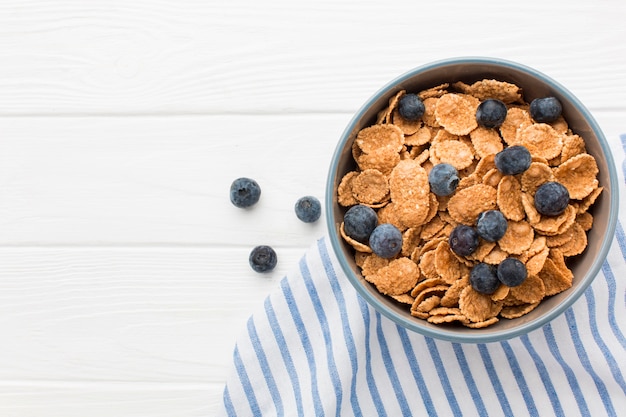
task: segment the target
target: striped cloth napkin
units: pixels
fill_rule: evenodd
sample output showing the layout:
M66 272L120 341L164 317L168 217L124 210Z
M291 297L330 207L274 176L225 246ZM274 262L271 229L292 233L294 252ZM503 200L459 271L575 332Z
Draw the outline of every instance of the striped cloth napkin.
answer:
M626 416L626 261L626 236L622 225L626 223L626 213L622 212L611 249L601 271L582 297L566 312L545 326L526 335L506 341L483 344L458 344L422 336L406 330L375 311L359 296L343 273L327 239L321 238L305 253L296 269L281 281L278 289L267 297L261 310L251 316L234 349L232 368L225 387L219 415L230 416L576 416ZM625 186L621 183L620 195L626 195ZM626 134L620 139L626 150ZM623 155L620 148L613 155Z

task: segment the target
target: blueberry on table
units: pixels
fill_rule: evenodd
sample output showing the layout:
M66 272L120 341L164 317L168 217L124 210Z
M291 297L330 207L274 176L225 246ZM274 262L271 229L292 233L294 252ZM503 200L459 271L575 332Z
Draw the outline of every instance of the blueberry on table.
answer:
M344 230L346 235L366 245L372 232L378 224L378 218L376 212L370 207L363 205L356 205L349 208L344 215Z
M439 163L432 168L428 175L428 179L431 191L438 196L446 196L450 195L455 191L459 181L458 172L456 168L448 163Z
M312 196L304 196L297 200L295 207L295 212L297 217L302 221L306 223L312 223L316 221L320 218L321 214L321 206L320 202L316 197Z
M449 236L449 245L452 251L461 256L469 256L475 251L479 243L479 236L477 231L472 227L466 225L460 224L453 229Z
M476 291L483 294L492 294L497 290L500 284L500 280L498 279L496 267L482 262L473 266L470 272L470 286Z
M522 173L528 169L532 161L531 155L526 147L519 145L514 145L506 148L499 152L495 156L495 164L497 169L502 173L506 175L516 175Z
M259 201L261 192L260 186L257 182L250 178L242 177L233 181L230 188L230 199L233 205L240 208L246 208L255 204Z
M540 214L548 216L557 216L563 213L569 203L570 197L567 188L558 182L551 181L543 184L537 189L534 198L534 203L535 207Z
M514 258L506 258L497 266L497 276L500 282L509 287L514 287L522 284L525 280L527 276L527 270L524 263Z
M502 238L508 227L508 222L500 210L489 210L479 214L477 220L476 229L479 236L485 240L491 242L495 242Z
M391 224L387 223L384 223L377 226L370 235L369 241L370 247L375 254L382 258L392 258L400 252L403 243L402 234L398 228Z
M251 252L249 256L249 263L253 270L258 273L268 272L274 269L277 263L277 256L275 251L270 246L262 245L254 248Z
M476 120L479 125L488 128L496 128L502 125L507 115L507 107L502 101L495 99L487 99L482 102L479 105L476 112Z
M419 97L415 94L405 94L399 99L398 106L398 111L402 118L406 120L412 121L417 120L423 115L425 111L425 107L423 103Z
M562 106L558 99L554 97L545 97L532 100L529 110L531 116L533 120L539 123L550 123L556 121L561 114L562 110Z

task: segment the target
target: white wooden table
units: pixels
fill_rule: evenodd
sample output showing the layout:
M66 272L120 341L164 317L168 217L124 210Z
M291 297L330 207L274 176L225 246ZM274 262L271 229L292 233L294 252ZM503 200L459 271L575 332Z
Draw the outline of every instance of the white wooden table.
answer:
M296 199L309 193L323 199L326 172L336 141L357 108L384 83L415 66L443 58L472 55L500 57L529 65L560 81L588 106L612 143L626 130L626 3L621 0L573 1L477 2L236 0L0 0L0 417L59 417L212 416L219 405L235 339L245 322L309 246L325 233L324 218L314 225L301 223L292 212ZM264 193L254 210L240 210L229 204L229 183L241 175L257 179ZM272 274L258 275L248 267L248 252L257 244L273 245L280 263Z

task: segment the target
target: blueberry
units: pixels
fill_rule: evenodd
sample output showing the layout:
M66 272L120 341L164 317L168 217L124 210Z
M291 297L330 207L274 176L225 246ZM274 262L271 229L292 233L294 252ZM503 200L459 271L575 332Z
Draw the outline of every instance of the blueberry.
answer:
M476 230L472 227L460 224L456 226L449 235L449 244L451 249L457 254L461 256L468 256L475 251L479 243L479 236Z
M548 216L557 216L563 213L569 203L570 197L567 188L558 182L546 182L537 189L534 198L534 203L535 207L540 214Z
M479 105L476 112L476 120L479 125L488 128L498 128L504 121L507 114L507 107L502 101L495 99L487 99L482 102Z
M499 210L489 210L479 214L477 221L476 227L478 235L488 242L495 242L502 238L506 231L508 226L507 220Z
M233 205L240 208L246 208L256 204L259 200L261 192L259 184L255 181L249 178L242 177L233 181L230 188L230 199Z
M376 212L370 207L362 205L356 205L348 209L344 215L344 230L346 235L366 245L372 232L378 224L378 218Z
M274 269L277 263L277 256L275 251L270 246L262 245L254 248L251 252L249 256L249 263L253 270L260 273L264 272L268 272Z
M495 156L495 164L497 169L502 173L506 175L514 175L519 174L525 171L530 167L531 162L531 154L526 147L519 145L514 145L506 148L499 152Z
M369 242L370 247L375 254L382 258L391 258L398 254L402 247L403 240L401 231L393 225L388 223L384 223L377 226L370 235Z
M400 99L398 103L398 110L402 118L412 121L417 120L423 115L425 111L425 107L423 103L420 99L416 94L404 94Z
M492 294L497 290L500 284L500 280L498 278L496 268L492 265L480 262L471 268L470 275L470 284L475 291L485 294Z
M312 223L316 221L320 218L321 214L321 206L320 202L316 197L312 196L304 196L297 200L295 207L295 212L297 217L302 221L306 223Z
M459 182L458 172L456 168L449 164L445 163L441 163L434 166L429 173L428 178L431 191L438 196L448 196L454 192Z
M527 276L527 270L524 263L514 258L506 258L497 266L497 276L500 282L509 287L514 287L523 283Z
M529 111L533 120L539 123L551 123L558 119L562 111L562 106L558 99L554 97L546 97L542 98L537 98L531 101Z

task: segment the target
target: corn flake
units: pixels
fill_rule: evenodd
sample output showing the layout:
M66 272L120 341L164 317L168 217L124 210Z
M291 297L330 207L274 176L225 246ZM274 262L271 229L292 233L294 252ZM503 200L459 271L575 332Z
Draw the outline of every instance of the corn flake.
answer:
M424 98L423 102L425 109L422 119L425 125L431 127L440 127L440 126L435 115L435 111L437 103L439 99L438 97L429 97L425 99Z
M537 189L544 183L554 180L554 176L551 168L547 164L540 162L532 162L527 170L521 174L521 187L522 191L534 195Z
M495 154L503 150L504 146L500 136L496 130L483 127L480 126L470 132L470 138L477 155L482 159L488 155Z
M584 231L588 231L592 228L593 222L593 217L590 213L585 211L585 212L577 214L575 221L579 224Z
M351 171L343 176L338 187L338 203L343 206L346 207L358 204L358 202L354 196L352 190L352 183L355 178L360 174L356 171Z
M459 307L463 315L473 322L482 322L498 315L502 308L502 303L492 301L489 295L480 293L476 291L470 286L469 286L462 290L459 300Z
M557 181L566 187L572 199L582 199L590 194L594 189L598 188L598 181L596 177L599 171L595 159L590 154L580 154L570 158L554 170L554 175Z
M420 128L414 133L410 135L405 136L405 144L409 146L419 146L424 145L430 142L432 137L431 130L425 126Z
M522 201L522 189L520 183L515 176L505 175L501 179L497 187L497 198L496 200L498 208L507 219L515 221L520 221L524 219L526 215Z
M563 147L561 153L561 157L560 162L563 163L569 159L577 155L581 154L586 153L586 149L584 140L580 136L573 134L569 135L565 135L563 139Z
M439 299L444 295L449 285L437 285L430 287L426 288L422 291L415 295L415 300L412 308L417 310L417 308L421 302L428 298L428 297L435 296L439 297Z
M401 129L395 125L387 124L380 125L375 125L362 129L357 135L355 140L359 148L365 153L371 153L382 148L387 148L391 151L399 153L402 149L404 142L404 135Z
M478 126L475 117L477 105L470 100L458 94L446 94L438 99L435 108L435 117L439 125L443 126L445 130L454 135L467 135Z
M541 157L547 160L560 156L563 144L562 141L562 136L553 129L550 125L543 123L536 124L533 124L518 131L518 138L516 139L519 144L526 147L531 154L531 155Z
M391 295L389 296L398 302L404 304L412 305L415 299L408 294L401 294L399 295Z
M426 90L421 91L418 95L418 96L422 101L428 98L434 97L438 98L447 93L448 91L447 90L449 86L449 83L443 83L443 84L436 86Z
M482 178L482 183L486 185L493 186L491 187L497 188L500 182L504 175L497 169L496 168L489 170Z
M389 184L386 176L381 172L375 169L367 169L359 173L357 177L352 180L352 191L355 199L361 203L368 204L374 204L382 201L389 195Z
M493 79L487 79L483 80L477 81L470 85L460 82L454 83L453 86L460 91L471 95L481 100L483 100L491 98L500 100L507 104L518 102L522 102L522 91L517 85Z
M572 204L568 205L563 213L557 216L541 216L540 220L533 224L534 229L541 234L548 236L552 236L560 234L567 230L575 220L576 216L576 211Z
M464 143L460 141L449 140L444 142L436 142L431 145L430 152L431 161L434 163L433 159L437 159L437 163L447 163L453 166L458 170L461 170L468 167L472 164L474 157L472 149Z
M499 318L498 319L497 315L486 320L478 322L472 322L462 323L464 326L475 329L488 327L498 322Z
M567 242L563 244L558 247L561 251L565 257L569 257L577 255L583 252L587 245L587 236L585 231L578 223L574 222L570 228L568 229L571 234L571 238Z
M492 265L498 265L502 261L507 258L509 254L505 251L501 249L497 244L488 254L484 256L482 262Z
M393 260L387 265L378 270L375 276L374 284L381 293L391 295L398 295L406 293L412 290L415 286L419 277L419 271L417 265L408 258L403 257Z
M535 275L528 275L522 284L511 288L510 291L511 295L516 299L525 303L535 303L541 301L546 295L546 289L542 279Z
M441 299L441 305L445 307L451 307L458 306L460 295L463 290L470 285L469 280L469 276L470 275L466 274L452 284L446 291L444 295Z
M513 221L508 221L508 226L502 238L498 242L499 247L510 254L520 254L527 250L532 245L534 238L534 231L532 226L526 221L522 220L517 222Z
M543 267L538 276L544 285L546 296L557 294L571 287L572 283L572 277L564 271L549 257L545 262Z
M541 251L534 255L529 258L525 263L526 268L529 275L538 275L542 269L549 254L549 247L545 246Z
M434 250L424 253L419 259L419 267L423 276L430 279L438 279L439 275L436 269L435 264L435 251Z
M363 171L369 169L375 169L388 176L395 166L400 161L401 157L399 153L391 150L390 148L381 148L369 153L362 153L355 159L360 170Z
M377 120L377 124L385 124L391 122L391 118L392 112L396 109L399 99L407 92L404 90L400 90L393 96L389 100L387 108L383 109L378 115Z
M396 108L392 113L392 124L399 127L401 131L402 131L404 135L413 135L422 127L422 123L421 119L413 120L407 120L402 117Z
M429 322L434 324L451 323L457 321L463 323L469 323L468 318L461 314L449 314L447 315L430 315L427 320Z
M577 214L581 214L587 211L590 207L596 200L599 196L603 190L603 187L598 187L592 191L589 195L579 202L574 203L575 208Z
M418 312L424 313L428 313L426 318L430 316L430 311L438 306L442 297L437 296L436 294L425 299L416 306L415 309Z
M450 199L448 203L448 212L455 221L468 225L474 225L479 214L484 211L496 209L497 190L493 187L482 184L476 184L457 191Z
M521 317L527 314L535 309L541 302L537 302L533 303L522 304L513 306L505 306L500 313L500 316L507 319L512 319Z
M506 117L500 128L500 133L504 141L510 146L520 144L518 140L518 130L523 129L534 124L530 115L526 110L516 107L512 107L508 109Z
M448 284L453 284L456 280L460 278L463 272L463 265L460 263L451 250L448 242L444 241L440 243L435 251L435 269L438 275Z

